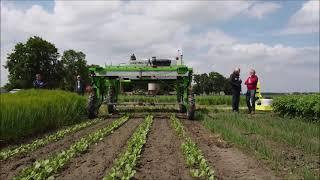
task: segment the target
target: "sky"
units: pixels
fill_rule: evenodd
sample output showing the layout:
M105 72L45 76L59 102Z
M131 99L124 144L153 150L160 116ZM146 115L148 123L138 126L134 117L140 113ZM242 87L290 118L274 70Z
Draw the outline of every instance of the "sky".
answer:
M302 1L297 0L285 1L236 1L229 0L223 1L214 0L210 1L88 1L49 1L5 1L1 0L1 87L7 82L8 71L2 67L6 61L7 54L13 51L14 45L19 42L25 42L30 36L39 36L53 43L59 50L60 54L69 49L85 52L88 64L97 64L101 65L126 63L133 52L138 59L147 58L154 56L173 59L177 54L177 50L182 50L184 57L184 63L193 67L195 73L205 73L216 71L228 77L236 67L241 67L241 79L246 80L250 67L255 69L261 83L261 90L267 92L319 92L319 0Z

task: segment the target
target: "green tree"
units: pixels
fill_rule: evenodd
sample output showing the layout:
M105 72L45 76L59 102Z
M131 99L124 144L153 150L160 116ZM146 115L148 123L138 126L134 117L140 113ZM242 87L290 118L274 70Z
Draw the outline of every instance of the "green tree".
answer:
M230 83L229 83L227 78L224 77L224 76L217 72L211 72L208 74L205 73L201 74L195 74L193 78L193 80L195 84L193 87L193 90L195 94L208 94L215 93L217 94L221 92L222 91L226 93L224 94L230 94Z
M210 72L209 75L209 81L210 81L209 83L211 87L211 92L215 93L219 93L224 90L224 86L226 81L227 81L225 77L217 72Z
M71 49L63 52L63 55L61 59L64 69L63 85L63 89L71 91L73 91L75 86L76 78L77 75L80 75L85 84L88 84L89 80L89 72L87 64L87 62L85 59L86 55L82 52L80 51L76 52L76 51Z
M8 53L6 65L4 67L8 69L9 73L8 80L9 78L9 84L5 87L12 88L22 88L24 89L33 87L33 82L37 73L41 74L43 78L47 85L45 86L48 88L54 88L59 86L60 81L62 77L62 64L58 60L59 54L57 49L55 45L39 37L35 36L29 38L26 43L20 43L16 44L12 53Z

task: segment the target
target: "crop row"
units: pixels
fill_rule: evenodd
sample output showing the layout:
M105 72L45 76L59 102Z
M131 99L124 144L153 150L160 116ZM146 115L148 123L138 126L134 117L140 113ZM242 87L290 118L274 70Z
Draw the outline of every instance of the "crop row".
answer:
M78 141L71 145L67 150L63 150L62 152L55 154L51 156L47 159L39 160L33 163L33 165L24 169L21 174L13 179L25 179L23 180L30 179L52 179L54 178L53 174L55 173L67 163L74 157L87 150L90 145L99 141L103 140L104 137L113 133L114 130L118 128L130 118L128 116L124 116L114 121L110 124L105 127L100 129L95 132L88 135L82 138Z
M104 177L104 180L112 180L117 179L128 180L133 177L136 172L134 169L136 165L137 161L140 157L141 151L147 139L147 135L149 131L153 121L153 116L149 115L145 118L144 122L137 128L137 129L133 134L131 138L128 140L126 149L115 162L115 164L112 168L110 172Z
M283 115L292 116L302 117L306 118L310 118L314 120L319 120L320 114L320 94L312 94L310 95L298 95L280 96L274 99L273 104L273 108L275 112L278 112Z
M176 103L178 98L174 95L162 95L154 97L149 97L141 95L129 95L131 96L126 95L122 95L120 96L119 97L119 102L143 102L152 103L150 102L159 103L166 103L164 102ZM202 105L231 105L232 100L232 96L222 95L210 95L206 96L198 95L199 96L195 96L197 104ZM241 96L240 101L240 105L244 105L246 104L244 96Z
M190 137L188 137L181 122L173 115L171 117L171 125L175 130L179 137L182 138L183 142L181 146L187 165L190 169L191 176L197 178L213 180L214 178L214 171L210 168L201 151L197 146L192 140Z
M0 160L5 160L16 155L24 153L33 151L51 142L57 141L61 139L66 135L80 130L96 123L101 120L99 119L94 119L96 120L82 122L82 123L74 125L65 129L60 130L55 133L36 140L31 143L27 144L23 144L17 147L6 149L0 151Z
M52 130L60 128L64 126L79 123L79 119L86 113L86 98L70 92L55 90L25 90L12 94L0 94L1 103L0 132L1 141L9 142L20 139L31 135L43 133Z

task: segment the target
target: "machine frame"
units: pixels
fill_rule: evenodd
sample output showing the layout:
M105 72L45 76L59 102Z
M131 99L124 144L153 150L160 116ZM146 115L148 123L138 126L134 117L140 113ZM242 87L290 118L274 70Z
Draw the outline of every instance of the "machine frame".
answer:
M144 65L130 64L128 65L121 65L100 67L93 67L89 68L92 88L89 98L88 105L88 110L89 118L93 118L97 116L98 110L102 103L107 104L108 112L113 113L116 105L119 105L118 100L121 84L126 83L135 83L139 82L152 83L169 83L174 84L177 96L177 104L179 104L179 111L182 113L186 113L188 119L194 119L195 109L195 101L191 86L193 69L183 65L158 66L154 65Z

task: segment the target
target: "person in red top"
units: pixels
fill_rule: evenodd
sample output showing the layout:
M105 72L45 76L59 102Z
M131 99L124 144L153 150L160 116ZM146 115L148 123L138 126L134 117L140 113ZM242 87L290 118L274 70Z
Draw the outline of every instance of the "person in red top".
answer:
M249 76L245 82L245 85L247 85L246 101L248 108L248 112L249 114L255 111L255 99L256 89L258 81L258 76L257 78L256 73L254 69L250 69L249 74Z

